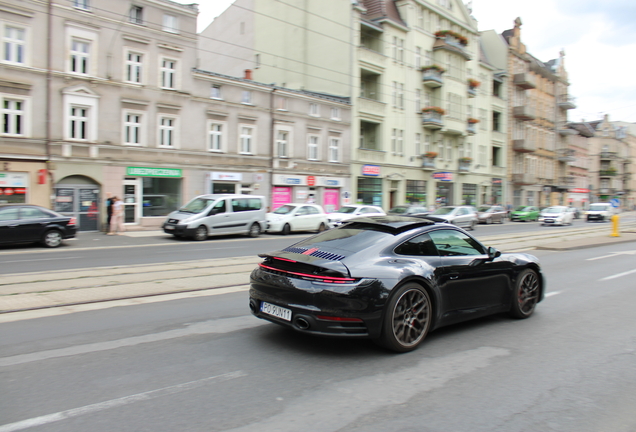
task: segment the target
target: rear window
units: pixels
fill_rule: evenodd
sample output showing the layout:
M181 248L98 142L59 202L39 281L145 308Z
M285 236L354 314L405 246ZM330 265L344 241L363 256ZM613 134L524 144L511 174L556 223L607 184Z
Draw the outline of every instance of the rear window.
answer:
M339 228L326 231L320 234L302 241L294 245L294 247L312 248L316 248L322 251L336 253L345 257L352 255L357 252L373 245L378 242L394 236L389 232L372 229L346 228Z
M232 203L233 211L236 212L250 211L259 210L262 208L262 201L257 198L235 198L237 199L232 199Z
M595 204L591 205L589 210L594 211L604 211L608 209L609 205L601 204Z

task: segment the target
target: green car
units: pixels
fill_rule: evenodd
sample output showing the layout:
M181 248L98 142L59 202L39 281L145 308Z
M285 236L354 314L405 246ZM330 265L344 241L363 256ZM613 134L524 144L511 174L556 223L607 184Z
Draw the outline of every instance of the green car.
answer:
M513 210L510 215L510 221L537 221L539 216L540 210L538 207L532 206L519 206Z

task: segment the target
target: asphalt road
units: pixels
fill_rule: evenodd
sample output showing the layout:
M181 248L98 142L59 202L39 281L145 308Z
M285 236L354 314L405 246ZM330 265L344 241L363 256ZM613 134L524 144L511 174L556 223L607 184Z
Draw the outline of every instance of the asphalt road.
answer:
M500 315L434 331L417 351L399 356L378 348L371 342L306 337L252 317L248 312L246 292L225 294L72 313L67 315L2 323L0 343L0 432L27 430L48 432L59 431L123 432L132 431L264 431L431 432L436 431L505 432L525 431L630 432L636 431L636 348L636 328L633 317L636 242L566 252L534 251L541 259L548 284L548 296L531 319L519 321Z
M148 264L243 256L251 256L286 247L312 234L296 234L288 236L276 235L264 235L255 239L237 236L212 237L205 241L200 242L178 239L159 232L142 233L130 233L136 237L120 236L109 236L99 233L80 233L77 239L67 241L59 249L49 250L38 245L0 246L0 274L56 270L61 269L78 269L91 267ZM503 224L480 225L472 232L478 239L489 236L527 232L540 234L545 233L553 233L565 230L571 227L543 226L536 222L507 222ZM609 232L610 223L588 223L580 219L575 221L572 227L585 227L596 226ZM624 222L636 221L636 214L631 213L624 216Z

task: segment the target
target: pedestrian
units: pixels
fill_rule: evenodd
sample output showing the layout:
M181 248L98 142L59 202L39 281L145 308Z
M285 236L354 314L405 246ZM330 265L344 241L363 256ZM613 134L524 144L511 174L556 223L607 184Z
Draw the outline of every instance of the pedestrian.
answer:
M110 228L111 220L113 212L113 207L114 201L111 193L107 192L106 194L107 198L106 202L107 216L106 226L105 230L107 233L110 232Z
M110 230L109 235L122 235L124 230L123 218L124 210L124 206L123 201L119 198L115 196L113 199L114 203L112 207L113 207L113 211L111 219Z

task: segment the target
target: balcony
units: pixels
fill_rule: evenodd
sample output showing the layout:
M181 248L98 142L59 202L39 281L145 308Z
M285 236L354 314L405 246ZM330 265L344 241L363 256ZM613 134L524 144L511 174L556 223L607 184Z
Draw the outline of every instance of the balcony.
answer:
M574 149L564 148L562 149L558 149L557 151L558 157L558 161L561 162L569 163L570 162L574 162L576 159L574 155Z
M536 117L535 113L534 108L527 106L515 106L513 109L513 116L518 119L525 121L534 120Z
M609 168L605 169L601 169L599 172L599 177L613 177L617 175L617 170L614 168Z
M387 57L380 53L371 49L364 47L358 47L358 60L367 64L375 67L379 69L383 69L386 67Z
M528 73L518 73L514 75L513 84L521 88L526 89L535 89L536 85L532 76Z
M472 160L466 159L461 157L458 161L458 173L467 173L471 172L471 170Z
M613 195L616 193L617 189L613 188L600 188L599 190L599 194L602 195Z
M422 169L425 170L434 170L436 169L435 158L422 156Z
M574 177L572 176L567 176L565 177L560 177L558 180L557 188L565 191L570 189L574 183Z
M516 139L518 140L513 140L513 150L520 153L528 153L535 152L536 150L536 146L535 142L530 140L524 139Z
M423 85L430 88L437 88L442 86L444 81L443 80L443 71L434 68L422 69L422 77Z
M565 123L560 123L557 128L560 135L565 136L572 135L576 135L579 133L575 129L569 128L567 124Z
M469 135L475 135L476 133L476 123L472 122L468 122L466 127L466 131L468 134Z
M575 98L568 95L560 95L558 98L558 106L562 109L566 110L570 109L574 109L577 107L575 103Z
M617 156L618 155L614 152L601 152L600 155L600 159L603 160L611 160L616 158Z
M468 96L469 98L473 98L477 96L477 91L476 87L474 87L468 86L467 91Z
M535 175L526 173L522 173L524 174L512 174L512 182L517 185L532 185L537 183L537 179Z
M433 51L443 50L448 51L452 53L461 55L467 61L471 60L471 56L469 54L466 49L466 45L461 43L456 37L447 34L442 36L437 36L435 43L433 45Z
M424 111L422 114L422 124L424 128L433 130L437 130L441 129L444 125L442 114L438 112L432 111Z
M382 102L367 98L359 97L358 100L358 111L361 113L377 117L384 117L385 115L386 104Z

